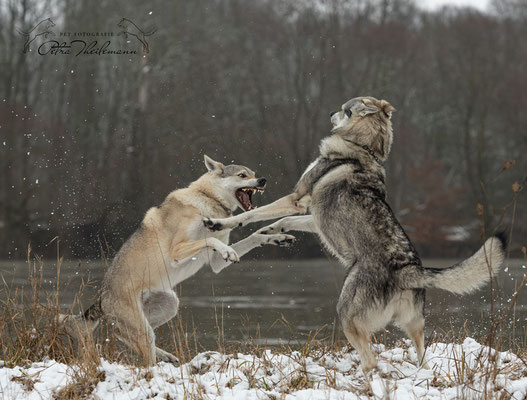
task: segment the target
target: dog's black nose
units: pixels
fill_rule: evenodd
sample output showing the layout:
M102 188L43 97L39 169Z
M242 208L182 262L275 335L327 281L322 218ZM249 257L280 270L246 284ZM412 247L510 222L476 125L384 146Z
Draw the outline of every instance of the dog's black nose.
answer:
M334 111L330 113L330 117L331 117L339 111Z
M258 186L265 186L266 182L266 179L264 178L259 178L258 181Z

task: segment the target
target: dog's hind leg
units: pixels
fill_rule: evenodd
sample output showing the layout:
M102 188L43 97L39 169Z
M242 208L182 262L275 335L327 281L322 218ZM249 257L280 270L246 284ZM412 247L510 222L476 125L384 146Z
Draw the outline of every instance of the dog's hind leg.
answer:
M155 329L169 321L177 315L179 304L179 299L174 291L170 290L171 291L153 291L144 296L143 305L143 310L146 317L152 328Z
M412 298L409 305L408 302L401 303L401 308L397 310L394 317L396 325L405 331L408 336L413 342L417 353L419 365L426 369L430 369L425 359L424 336L424 331L425 321L423 313L424 309L424 305L425 293L424 289L418 289L416 290L412 290Z
M156 291L148 293L148 294L143 301L143 310L146 317L152 328L155 329L169 321L177 315L179 303L176 293L172 291ZM177 363L178 361L177 357L166 351L156 346L155 351L157 360Z
M363 283L361 279L368 279L360 268L352 268L345 280L337 305L337 312L340 319L345 335L349 342L359 353L362 369L365 374L378 365L375 356L370 347L370 337L372 332L383 327L388 323L391 316L387 317L383 307L374 307L376 299L371 295L372 289Z
M378 365L370 346L370 332L362 328L360 323L356 323L359 321L348 320L346 321L342 321L344 333L349 342L358 352L360 357L362 370L365 374Z
M425 358L424 337L424 327L425 321L423 316L415 318L402 327L409 337L413 342L415 346L420 366L426 369L430 369L428 365Z
M109 323L117 329L116 336L125 344L138 353L145 364L149 366L155 364L156 360L155 334L146 317L143 311L141 301L133 296L117 299L112 296L102 297L101 305Z
M135 321L120 317L114 320L118 331L117 336L120 340L138 353L145 365L150 366L155 364L157 360L156 356L155 335L151 327L144 316L142 317L138 317Z
M177 363L178 361L177 357L155 346L155 335L153 329L144 317L135 321L130 321L119 318L116 323L118 330L117 336L120 340L138 353L145 365L149 366L153 365L158 361L163 361Z

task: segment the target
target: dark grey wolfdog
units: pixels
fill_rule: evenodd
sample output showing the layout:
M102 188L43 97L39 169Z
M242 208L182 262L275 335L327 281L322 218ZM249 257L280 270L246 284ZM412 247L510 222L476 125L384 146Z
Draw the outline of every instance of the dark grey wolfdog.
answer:
M394 108L386 101L368 97L357 97L346 102L339 111L331 114L332 134L321 141L320 155L302 175L293 193L263 207L232 217L221 219L204 219L204 224L212 230L227 229L257 221L281 217L310 209L311 215L284 218L261 230L262 233L284 232L292 230L316 232L330 252L334 254L348 270L339 299L337 309L347 339L360 355L362 368L365 373L378 365L370 346L370 335L392 322L404 330L415 344L420 365L427 367L424 355L424 311L425 289L434 287L461 294L476 290L489 281L492 275L498 272L504 259L506 243L503 233L490 237L473 256L446 269L424 268L417 252L386 201L384 160L388 157L393 139L391 117Z

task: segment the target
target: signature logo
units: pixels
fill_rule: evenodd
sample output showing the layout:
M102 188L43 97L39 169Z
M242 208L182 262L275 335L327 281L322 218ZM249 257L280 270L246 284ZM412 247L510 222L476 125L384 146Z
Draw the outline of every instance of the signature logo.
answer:
M123 35L126 39L130 36L136 37L138 41L142 44L144 53L149 53L149 45L146 39L146 37L154 34L158 30L154 27L150 27L147 31L144 31L140 28L132 21L126 18L122 18L120 22L116 25L123 30L118 35Z
M31 43L36 39L41 36L47 38L50 36L55 36L55 33L50 30L56 24L49 18L48 18L41 21L31 29L27 31L21 30L19 32L25 39L24 47L23 49L23 53L29 52Z
M138 55L139 51L126 45L130 42L129 37L135 37L141 45L143 54L149 53L150 49L147 37L151 36L158 30L154 27L144 30L131 20L123 17L116 26L121 30L119 32L107 31L103 32L93 31L80 31L58 32L57 34L51 29L57 25L49 18L41 21L29 30L19 30L19 32L24 38L23 54L31 51L31 47L35 41L40 42L36 49L38 54L42 56L47 55L72 55L76 56L85 55ZM120 40L113 40L118 36L123 36L127 43ZM41 37L45 39L37 41Z

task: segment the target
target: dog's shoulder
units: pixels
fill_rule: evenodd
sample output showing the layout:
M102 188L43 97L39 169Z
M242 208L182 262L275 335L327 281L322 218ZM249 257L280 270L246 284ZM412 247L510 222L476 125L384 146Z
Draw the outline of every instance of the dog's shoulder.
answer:
M186 189L180 189L171 192L159 206L151 207L145 215L142 225L143 228L156 228L173 225L175 222L187 219L200 219L200 214L199 210L188 197L185 193Z
M347 159L345 163L341 160L342 164L336 163L326 165L326 173L320 177L314 186L311 193L316 202L330 203L344 199L349 202L351 201L362 208L369 208L370 206L381 207L386 207L386 189L383 169L371 169L368 164L358 159Z
M354 158L340 157L320 157L308 167L297 184L296 191L303 194L307 193L311 194L318 183L345 179L349 179L353 174L363 172L365 171L359 160Z

